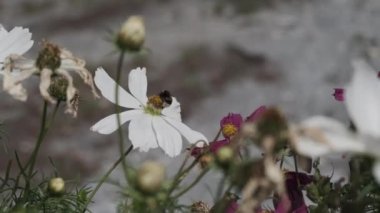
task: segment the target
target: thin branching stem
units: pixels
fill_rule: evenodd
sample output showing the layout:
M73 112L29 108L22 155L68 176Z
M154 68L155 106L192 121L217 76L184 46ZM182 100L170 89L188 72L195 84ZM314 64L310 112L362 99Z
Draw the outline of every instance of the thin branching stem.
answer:
M178 198L187 192L197 184L204 176L205 175L206 175L209 170L210 169L204 169L193 182L181 191L178 194L174 195L174 199L177 199Z
M44 100L43 109L41 123L40 130L35 147L30 158L24 168L26 171L29 167L29 169L27 173L26 186L26 191L25 189L26 194L28 193L30 186L30 180L33 174L34 168L38 154L40 148L44 138L49 128L53 122L54 120L60 104L60 101L57 101L57 102L51 117L49 121L47 121L47 114L48 102Z
M117 65L116 77L115 92L115 111L117 119L118 131L117 129L119 141L118 139L119 145L120 156L124 156L124 150L125 150L124 146L124 142L123 133L121 127L120 109L119 102L119 87L121 79L122 70L125 53L126 52L122 51L121 50ZM125 158L122 158L121 161L124 175L127 180L127 164Z
M131 144L128 149L124 152L122 156L120 156L118 160L114 162L114 163L102 177L99 181L95 188L91 193L88 198L87 202L85 203L84 208L81 212L85 212L87 208L87 207L97 192L104 183L108 178L109 176L119 164L120 163L123 161L128 154L132 151L133 147Z

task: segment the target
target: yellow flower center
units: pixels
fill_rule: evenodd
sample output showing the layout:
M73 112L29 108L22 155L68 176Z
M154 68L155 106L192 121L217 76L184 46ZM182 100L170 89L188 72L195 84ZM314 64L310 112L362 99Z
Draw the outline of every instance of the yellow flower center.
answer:
M227 137L231 137L235 135L238 131L237 127L235 125L228 123L230 124L227 124L223 125L222 131L223 135L225 135Z
M149 104L158 109L162 109L163 107L163 102L160 96L156 95L152 95L154 96L150 96L148 99L148 104Z
M160 115L162 110L164 106L162 105L164 104L161 98L157 95L153 95L148 98L148 102L146 107L144 109L145 112L152 115Z

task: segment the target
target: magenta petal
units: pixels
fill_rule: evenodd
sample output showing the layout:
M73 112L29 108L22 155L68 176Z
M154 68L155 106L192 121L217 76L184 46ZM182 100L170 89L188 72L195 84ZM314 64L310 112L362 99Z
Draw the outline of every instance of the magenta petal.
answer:
M308 209L306 205L304 204L298 208L294 210L293 209L293 213L308 213Z
M257 121L260 116L266 111L266 106L260 106L260 107L256 109L253 113L246 118L246 121L249 122L253 122Z
M335 100L340 101L344 101L345 97L345 90L342 88L334 88L334 93L332 95L334 96Z
M275 210L275 213L288 213L291 207L291 203L288 197L287 196L283 196L277 206Z
M191 149L190 155L196 158L197 157L201 154L204 148L205 147L195 147Z
M287 196L290 200L291 204L291 208L292 212L299 211L299 213L303 212L301 207L305 206L303 195L301 188L309 184L313 181L313 176L304 173L288 172L285 174L286 178L286 179L285 183L287 191ZM297 177L299 182L300 186L298 186Z
M233 213L237 212L238 207L238 203L235 201L231 201L226 210L225 213Z
M221 121L220 120L220 125L222 129L223 127L223 126L227 124L231 124L238 128L238 130L243 122L243 119L241 115L242 114L234 113L229 113L227 116L223 117Z

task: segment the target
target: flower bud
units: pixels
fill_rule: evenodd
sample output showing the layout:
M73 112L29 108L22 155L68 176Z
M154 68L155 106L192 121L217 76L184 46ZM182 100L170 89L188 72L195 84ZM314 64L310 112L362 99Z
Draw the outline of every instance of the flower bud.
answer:
M65 190L65 183L63 179L59 177L55 177L57 178L52 178L48 183L48 190L52 195L56 195L57 196L63 194Z
M152 161L150 162L146 162L138 169L137 174L137 183L138 187L143 191L141 192L150 193L154 193L158 191L160 189L165 178L165 168L160 164Z
M138 51L141 49L145 40L145 28L143 18L140 16L131 16L124 22L119 32L117 37L117 41L116 41L118 46L121 50Z
M227 146L224 146L219 149L216 154L217 160L219 163L224 164L228 163L233 160L234 154L234 152L232 148Z
M200 167L203 169L208 168L214 161L214 157L210 154L204 154L206 155L202 155L199 160Z

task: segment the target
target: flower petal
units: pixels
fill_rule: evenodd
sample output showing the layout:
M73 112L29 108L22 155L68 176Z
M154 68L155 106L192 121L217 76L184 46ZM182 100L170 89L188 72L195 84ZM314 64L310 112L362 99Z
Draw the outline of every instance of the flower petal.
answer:
M141 151L147 152L149 149L153 148L157 148L158 146L155 134L153 129L152 122L152 116L147 115L142 113L137 116L137 117L130 121L128 135L130 140L134 147L135 148L140 148L140 152Z
M326 117L320 116L315 116L301 123L300 131L297 138L294 142L295 149L301 154L312 157L316 157L332 153L336 153L355 152L360 153L365 151L365 144L360 142L355 135L351 134L342 124L335 120Z
M116 83L106 72L103 68L98 68L95 73L95 75L94 80L96 85L99 89L100 90L102 95L106 98L113 103L116 103L115 96L115 89ZM138 100L131 95L127 92L121 87L119 85L119 105L128 108L139 109L142 107Z
M148 100L147 95L147 83L146 70L147 69L138 67L138 68L131 70L129 74L128 82L128 86L130 91L133 96L139 100L141 104L146 104Z
M182 140L181 136L178 131L165 121L163 118L155 116L154 118L153 116L153 126L159 146L165 151L165 153L172 157L179 155L182 149Z
M51 96L49 92L49 88L51 84L51 77L53 74L53 72L49 69L45 68L41 71L40 76L40 80L39 89L41 94L45 100L51 102L49 103L55 104L56 102L56 100Z
M101 134L110 134L116 130L118 129L117 118L117 114L113 114L106 117L99 121L90 128L92 131L97 132ZM140 110L129 110L124 112L120 113L120 123L121 125L128 121L133 119L142 114L143 112Z
M172 97L172 101L171 105L163 109L161 113L162 114L172 119L179 121L181 121L181 111L180 104L175 97Z
M31 39L32 34L31 34L27 28L26 29L19 27L15 27L9 32L5 32L7 31L3 28L0 29L0 62L4 61L4 59L8 56L12 54L22 55L32 47L33 43Z
M167 122L181 133L182 137L183 135L189 143L193 143L202 144L204 143L197 143L199 142L203 142L208 144L208 140L207 139L204 135L199 132L195 131L191 129L180 121L172 119L167 117L163 117L166 122Z
M347 86L346 93L346 104L348 112L351 118L360 132L362 133L371 135L376 137L380 137L380 82L375 71L363 60L354 60L353 63L354 70L354 74L351 83Z

